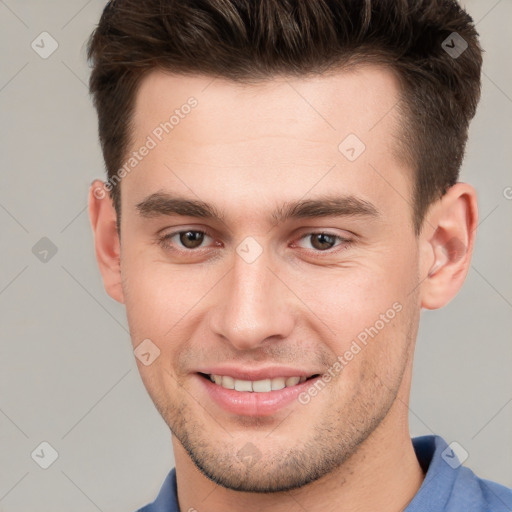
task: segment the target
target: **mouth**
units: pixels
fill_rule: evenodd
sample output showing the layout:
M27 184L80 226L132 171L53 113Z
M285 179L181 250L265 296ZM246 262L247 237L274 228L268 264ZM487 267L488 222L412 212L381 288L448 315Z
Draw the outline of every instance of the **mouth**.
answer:
M248 380L237 378L231 375L225 375L196 372L196 378L202 390L214 406L219 407L222 414L229 413L236 416L255 417L272 416L287 407L304 407L300 401L299 397L322 376L318 373L309 375L275 376L263 379L261 374L257 380Z
M315 374L308 377L304 376L279 377L257 380L246 380L238 379L228 375L217 375L198 372L200 376L225 389L253 393L266 393L296 386L314 378L319 377L319 374Z

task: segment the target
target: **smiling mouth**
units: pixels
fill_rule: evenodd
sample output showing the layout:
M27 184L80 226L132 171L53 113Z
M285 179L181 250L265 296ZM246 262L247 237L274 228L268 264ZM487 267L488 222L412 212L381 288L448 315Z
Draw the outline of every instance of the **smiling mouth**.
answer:
M255 381L236 379L230 376L225 376L209 374L198 372L200 376L223 388L243 392L263 393L273 391L277 391L287 387L292 387L315 378L319 376L319 374L315 374L309 377L303 376L281 377L277 377L270 379L264 379Z

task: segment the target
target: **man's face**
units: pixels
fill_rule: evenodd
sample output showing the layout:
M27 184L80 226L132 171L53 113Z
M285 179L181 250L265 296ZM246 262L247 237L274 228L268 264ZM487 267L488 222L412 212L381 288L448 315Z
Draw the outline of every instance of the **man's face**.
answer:
M394 156L399 121L394 106L398 99L398 84L390 72L372 66L312 79L279 79L244 86L205 77L181 77L155 72L145 78L137 95L131 152L146 144L153 146L121 182L121 269L124 299L134 348L148 338L161 352L150 365L139 364L142 379L158 410L197 466L208 476L226 487L249 491L273 491L299 487L328 473L354 454L359 446L398 406L397 394L407 400L412 349L421 308L418 296L419 253L412 220L413 172ZM222 219L189 210L175 213L176 199L206 202ZM178 113L168 134L161 126L178 108ZM218 384L208 379L209 373L224 377ZM193 108L182 107L191 96L196 99ZM306 202L303 208L287 208L297 202ZM340 206L336 214L326 208ZM389 432L397 425L387 421Z

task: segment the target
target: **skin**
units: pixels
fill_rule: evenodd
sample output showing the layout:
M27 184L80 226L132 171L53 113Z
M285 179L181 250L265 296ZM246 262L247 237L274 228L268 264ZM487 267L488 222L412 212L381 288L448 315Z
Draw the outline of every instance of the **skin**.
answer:
M411 204L414 171L395 155L393 136L398 135L399 119L394 107L399 97L398 82L389 70L371 65L311 78L277 78L251 86L203 76L179 76L156 71L144 78L136 98L132 150L139 148L160 122L193 95L199 103L121 182L121 241L116 230L116 214L108 197L101 199L99 179L90 186L90 214L99 265L108 295L125 304L134 349L147 337L159 348L160 356L148 367L137 361L145 387L173 433L180 509L201 511L372 510L403 510L425 478L413 451L408 424L408 407L414 346L422 307L435 310L449 302L461 287L469 267L477 219L476 194L471 186L459 182L429 209L419 236L414 233ZM353 340L398 302L402 308L334 378L305 405L296 400L271 416L248 417L227 412L211 400L195 372L200 366L227 363L256 368L277 364L324 374L350 347ZM378 215L346 215L272 221L271 213L286 201L317 199L328 194L347 195L373 205ZM142 215L136 205L158 191L208 203L224 213L224 221L179 215ZM178 235L163 244L158 237L179 230L207 230L210 234L197 249L186 248ZM352 163L341 154L337 146L352 132L366 144L366 150ZM249 235L255 239L263 252L250 264L236 253L237 246ZM241 461L236 454L250 442L257 452L256 462ZM323 247L311 233L325 232L342 238L330 238Z

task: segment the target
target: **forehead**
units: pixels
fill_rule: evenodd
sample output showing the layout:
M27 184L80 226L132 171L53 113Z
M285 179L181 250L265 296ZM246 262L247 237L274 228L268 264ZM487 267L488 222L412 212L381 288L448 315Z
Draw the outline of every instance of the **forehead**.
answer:
M410 187L410 173L394 156L395 136L400 125L396 107L400 94L399 83L392 71L375 65L366 65L335 73L306 77L277 77L254 83L239 83L224 79L195 75L175 75L158 71L152 72L142 80L135 99L131 150L136 150L146 144L149 136L155 145L126 179L130 188L127 192L132 204L149 194L178 187L182 193L193 194L205 199L214 191L217 200L223 200L226 194L234 200L236 195L247 200L258 196L260 192L270 198L271 193L295 199L314 185L319 193L330 191L333 183L349 183L360 191L376 189L376 173L382 174L387 182L380 192L390 185L408 195ZM337 171L324 178L333 167ZM353 161L354 152L362 154Z
M240 83L225 79L199 75L175 75L157 70L150 73L142 80L135 98L135 137L151 132L155 125L170 117L174 110L179 109L192 97L197 99L199 108L195 109L193 119L187 123L191 129L186 137L196 134L196 139L222 139L226 130L233 130L231 136L237 131L242 139L246 135L245 131L249 128L254 136L278 134L284 129L287 133L307 135L312 139L335 140L349 130L362 136L383 120L383 129L389 129L394 119L394 115L383 117L399 100L399 84L394 73L386 67L369 64L355 66L346 70L305 77L277 76L250 83ZM185 130L173 130L176 137Z

